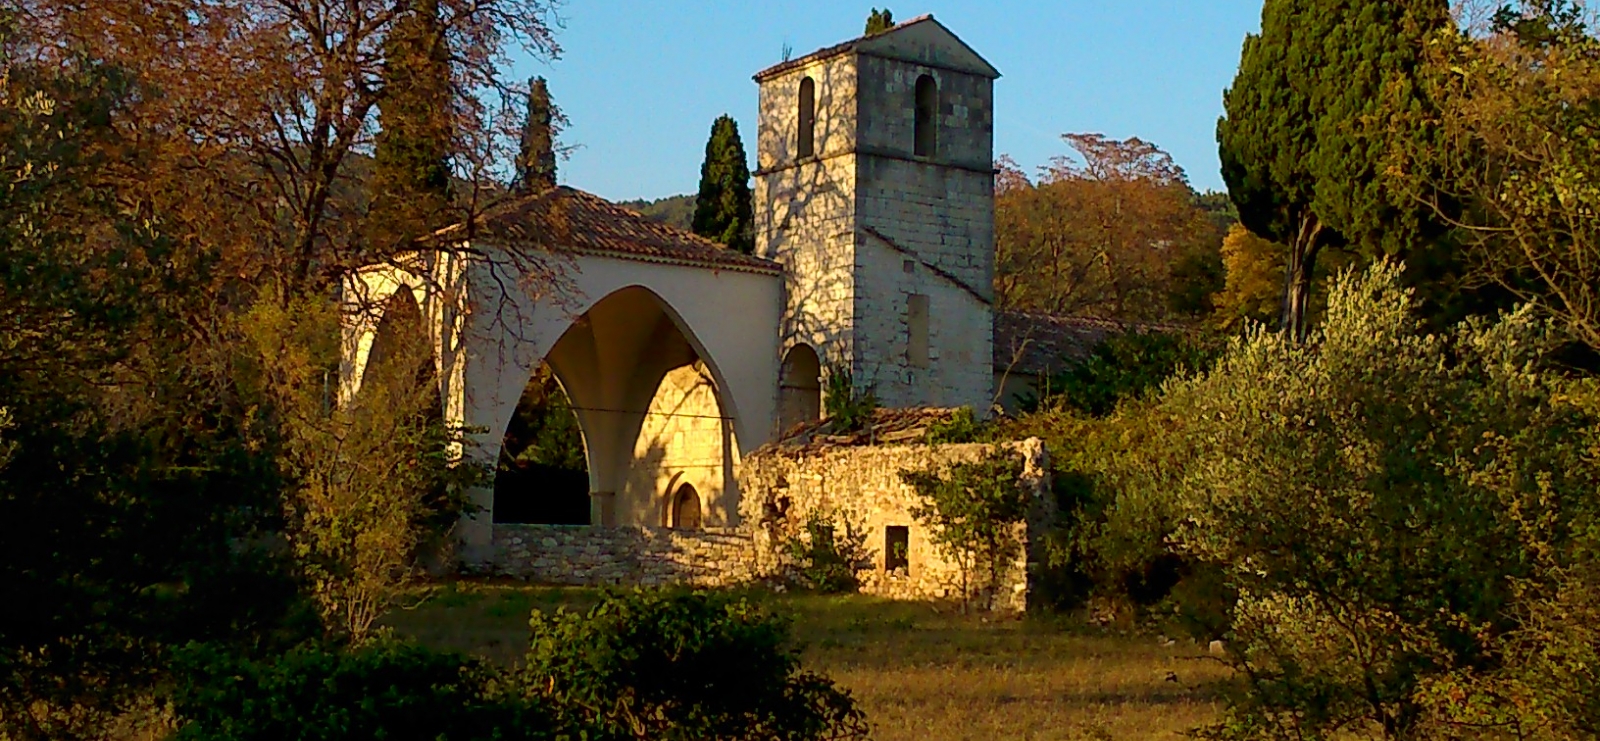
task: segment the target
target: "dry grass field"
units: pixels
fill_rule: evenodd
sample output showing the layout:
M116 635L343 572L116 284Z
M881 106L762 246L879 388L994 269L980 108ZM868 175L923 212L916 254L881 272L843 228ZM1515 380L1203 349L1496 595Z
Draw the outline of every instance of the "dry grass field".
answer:
M828 674L858 697L880 741L934 741L1020 739L1172 739L1214 716L1216 698L1228 670L1183 640L1168 648L1152 637L1122 636L1072 624L1025 620L986 621L921 604L888 602L867 597L786 596L754 591L749 596L793 617L796 637L805 645L804 666ZM388 626L430 645L476 653L504 662L516 662L526 641L526 617L533 609L584 609L596 599L593 591L455 583L441 588L418 606L390 615Z

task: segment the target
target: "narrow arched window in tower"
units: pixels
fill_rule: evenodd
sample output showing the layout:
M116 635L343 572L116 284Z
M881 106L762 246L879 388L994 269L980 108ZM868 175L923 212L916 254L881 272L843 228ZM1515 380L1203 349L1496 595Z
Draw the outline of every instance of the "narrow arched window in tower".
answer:
M694 487L688 484L684 484L679 487L674 496L673 507L673 527L678 529L695 530L702 529L702 515L700 498Z
M806 77L801 81L799 93L797 157L812 157L815 153L815 83L812 78Z
M939 103L939 94L938 85L932 76L925 74L918 78L915 89L915 100L914 155L921 157L935 157L937 150Z

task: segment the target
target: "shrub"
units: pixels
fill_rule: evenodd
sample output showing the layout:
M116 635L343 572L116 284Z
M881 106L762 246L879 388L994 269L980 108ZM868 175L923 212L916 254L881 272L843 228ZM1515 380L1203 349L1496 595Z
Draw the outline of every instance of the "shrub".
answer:
M1205 371L1214 361L1218 351L1216 344L1205 337L1177 332L1129 332L1110 338L1098 345L1088 357L1071 363L1065 370L1049 378L1039 396L1023 403L1028 409L1063 408L1095 416L1109 415L1121 402L1143 398L1169 378Z
M1334 282L1325 323L1303 344L1258 329L1232 345L1209 374L1169 384L1159 406L1184 420L1180 444L1171 445L1181 476L1153 475L1128 487L1127 496L1174 501L1181 516L1169 537L1179 554L1219 570L1239 598L1231 613L1233 659L1248 687L1208 738L1319 738L1348 733L1403 740L1549 731L1559 705L1568 728L1582 728L1584 689L1563 705L1530 676L1586 677L1582 656L1595 646L1595 630L1580 625L1587 601L1567 576L1593 562L1596 416L1573 396L1571 385L1540 369L1550 344L1545 327L1524 310L1495 323L1471 322L1446 335L1425 335L1397 266L1380 265Z
M787 623L744 600L710 593L632 593L611 595L586 614L535 612L531 619L532 637L525 670L526 684L560 707L565 707L606 733L620 738L707 741L855 739L866 737L865 720L848 693L823 677L800 670L798 652L790 644Z
M1154 479L1173 481L1182 473L1183 420L1152 401L1141 401L1121 406L1109 416L1096 418L1071 409L1042 410L1005 423L995 433L1004 439L1042 438L1050 452L1052 492L1057 519L1043 541L1042 570L1034 577L1040 603L1059 609L1075 609L1093 601L1100 612L1131 614L1164 602L1178 581L1190 574L1194 565L1168 547L1167 540L1180 518L1177 503L1157 485L1141 485Z
M296 563L329 632L359 641L367 636L375 622L417 578L424 553L447 543L446 535L468 508L467 488L485 482L487 471L481 466L459 461L454 453L466 443L464 431L444 424L430 345L417 317L407 324L398 305L391 305L394 335L380 334L363 378L359 393L344 406L332 407L322 393L325 370L338 361L338 308L318 298L286 301L261 300L241 317L236 379L242 389L278 418L279 466L293 479L281 495L286 524L284 533Z
M835 432L844 434L860 432L870 426L873 415L878 407L878 401L873 390L857 388L850 368L843 364L834 363L829 365L825 386L823 402L825 414Z
M964 605L975 596L984 595L986 607L994 608L997 589L1008 572L1020 546L1018 532L1032 505L1032 495L1022 484L1023 461L1018 454L996 450L977 462L954 464L935 470L901 472L901 479L916 491L922 500L910 510L914 518L931 529L931 538L938 548L955 561L959 569Z
M926 442L933 445L948 444L968 444L984 440L988 433L987 425L977 419L973 410L969 406L956 409L949 420L936 422L930 425L926 437Z
M860 588L858 573L872 563L865 543L865 532L856 528L849 518L842 515L832 516L821 510L809 511L799 531L782 543L790 562L788 581L793 587L825 594L854 593Z
M178 741L279 741L286 738L310 741L350 741L391 738L440 739L504 739L575 738L578 720L560 717L550 706L517 690L501 673L479 660L398 643L379 642L352 650L305 646L269 660L251 661L205 646L191 647L179 656L181 682L173 693L173 708L179 721Z

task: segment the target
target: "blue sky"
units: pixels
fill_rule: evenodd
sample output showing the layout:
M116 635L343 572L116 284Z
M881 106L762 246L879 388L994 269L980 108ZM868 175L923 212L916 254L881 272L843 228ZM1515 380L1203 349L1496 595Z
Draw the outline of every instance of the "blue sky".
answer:
M859 35L873 3L854 0L567 0L563 8L562 57L552 63L521 59L515 72L547 76L553 97L572 121L562 143L578 147L561 165L562 182L615 200L673 195L695 191L711 122L724 111L736 117L749 149L753 146L757 91L751 75L781 59L785 44L798 56ZM1224 88L1232 81L1243 36L1258 29L1261 0L923 0L918 5L895 0L890 6L899 20L930 12L981 53L1005 74L996 84L996 154L1010 154L1028 170L1067 150L1058 135L1068 132L1097 132L1120 138L1140 136L1170 151L1198 189L1221 189L1213 134Z

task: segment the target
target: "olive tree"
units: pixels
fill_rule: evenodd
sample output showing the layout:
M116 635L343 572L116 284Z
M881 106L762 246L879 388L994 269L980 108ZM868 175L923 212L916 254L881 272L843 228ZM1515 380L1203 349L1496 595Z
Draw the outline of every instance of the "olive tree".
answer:
M1488 729L1496 713L1528 730L1537 722L1491 690L1491 682L1509 682L1551 645L1548 633L1529 633L1541 620L1595 635L1543 601L1575 583L1562 575L1592 552L1596 427L1592 403L1544 366L1553 343L1547 327L1527 308L1495 322L1472 321L1446 334L1425 334L1413 294L1401 287L1401 267L1381 263L1365 273L1344 275L1332 285L1327 320L1302 343L1259 329L1236 341L1209 373L1169 383L1160 405L1183 420L1183 444L1165 448L1182 458L1179 479L1152 478L1180 513L1168 542L1182 555L1222 570L1238 599L1232 611L1233 659L1249 690L1207 734L1216 738L1300 738L1349 733L1395 739L1450 737L1468 720Z

